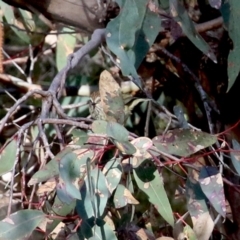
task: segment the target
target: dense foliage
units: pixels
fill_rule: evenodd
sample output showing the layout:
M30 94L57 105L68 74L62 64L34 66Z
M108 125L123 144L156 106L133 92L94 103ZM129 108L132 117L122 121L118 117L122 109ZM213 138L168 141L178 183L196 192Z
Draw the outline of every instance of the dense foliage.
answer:
M8 0L0 2L2 24L0 30L2 53L0 72L0 118L0 173L1 179L0 220L0 239L163 239L240 239L239 196L240 164L238 122L240 115L237 105L240 63L239 28L238 19L240 4L239 0L137 0L96 1L96 8L88 9L91 14L95 12L99 22L104 24L105 28L95 29L90 37L83 29L52 22L33 8L29 11L7 5ZM29 10L30 3L25 7Z

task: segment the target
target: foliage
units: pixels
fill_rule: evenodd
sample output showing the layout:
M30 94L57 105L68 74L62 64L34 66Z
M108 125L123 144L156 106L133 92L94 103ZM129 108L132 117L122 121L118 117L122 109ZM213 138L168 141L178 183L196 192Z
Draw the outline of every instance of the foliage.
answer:
M1 96L0 123L1 144L0 153L0 175L9 190L0 189L3 195L10 196L7 203L0 208L8 210L0 220L0 239L131 239L200 239L219 238L227 234L234 238L239 237L240 230L229 230L227 226L240 226L236 201L239 196L238 183L240 171L238 134L227 139L220 131L233 122L224 122L225 106L222 98L238 84L239 64L239 28L237 22L239 3L234 0L227 1L163 0L147 1L117 0L114 9L114 19L108 19L108 4L99 1L105 17L106 29L96 30L90 39L83 33L78 33L70 26L58 26L59 31L57 35L46 21L25 10L14 8L1 1L0 5L4 27L1 31L0 38L5 33L5 45L1 47L9 53L1 63L6 70L0 74L1 85L7 94ZM198 4L204 16L213 13L220 19L219 34L208 17L198 22L198 13L193 11ZM89 92L94 88L100 90L92 98L89 102ZM230 41L233 46L223 50L219 47ZM220 80L221 71L225 71L230 81L223 76ZM222 17L228 32L222 28ZM229 216L228 203L233 213ZM131 86L125 92L124 84ZM209 69L220 70L214 74ZM230 153L228 158L223 152ZM90 119L88 116L91 103ZM96 50L101 44L101 50ZM12 93L10 86L14 86ZM15 53L14 46L18 49Z

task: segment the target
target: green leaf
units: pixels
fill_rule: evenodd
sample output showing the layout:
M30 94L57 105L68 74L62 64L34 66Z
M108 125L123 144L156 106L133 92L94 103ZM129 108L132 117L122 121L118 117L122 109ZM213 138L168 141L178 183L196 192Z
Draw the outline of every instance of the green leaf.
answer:
M67 58L69 55L69 54L73 53L74 48L76 43L76 38L75 34L61 34L57 36L59 37L58 38L56 50L56 63L58 71L59 71L65 66L67 62ZM71 31L71 29L64 27L62 31Z
M30 235L35 228L39 225L41 221L45 218L45 214L41 211L27 209L29 210L21 210L17 212L10 215L9 218L5 218L4 220L0 221L0 239L3 240L10 240L8 239L20 240L25 238Z
M135 0L119 0L116 2L120 5L121 10L118 16L107 24L107 37L106 41L109 48L119 59L122 72L124 76L131 75L134 77L138 78L138 75L136 71L149 49L153 43L160 29L161 21L157 14L149 9L148 5L145 0L133 1ZM141 88L141 82L139 81L137 83Z
M107 125L109 124L105 121L101 120L97 120L93 122L92 125L92 130L94 133L101 134L106 134L107 130Z
M192 218L196 219L201 216L202 213L208 212L208 208L206 203L207 199L202 190L199 183L194 179L189 175L189 176L186 183L186 195L188 203L187 204L188 210Z
M0 163L1 161L0 170L0 176L1 176L6 173L12 170L13 169L16 157L17 142L14 138L6 147L0 150L1 155L0 156Z
M226 215L226 206L225 197L224 193L222 176L221 175L216 167L215 167L206 166L201 168L201 170L199 174L199 182L202 190L217 212L223 216L225 219Z
M235 82L236 79L239 74L240 68L240 44L239 40L240 38L239 17L240 1L236 0L228 0L230 1L225 1L221 8L221 13L222 13L225 25L227 27L228 33L230 37L233 42L233 49L229 51L228 60L228 91L229 91Z
M91 150L84 149L80 149L73 152L70 152L62 157L60 161L60 165L59 172L60 178L59 183L57 186L58 192L59 194L61 190L63 194L59 195L59 197L63 202L65 198L68 204L69 203L71 202L70 199L81 199L81 195L79 189L79 184L81 180L85 175L86 171L86 165L87 159L92 159L93 155L94 157L94 152ZM65 196L63 199L63 195L68 195L68 197Z
M124 142L128 141L128 137L129 133L126 128L119 124L120 123L112 122L108 122L106 132L109 137L120 142Z
M0 1L0 5L1 9L4 14L4 16L7 22L11 27L12 31L21 39L26 43L28 44L30 43L30 39L29 36L26 31L22 31L17 29L15 26L19 27L19 23L16 18L13 11L13 7L7 4L2 1ZM22 29L22 25L20 25L21 27ZM24 27L23 30L25 30ZM13 26L11 26L12 24Z
M232 141L233 149L236 151L232 151L230 152L231 160L235 169L240 176L240 152L237 151L240 151L240 145L234 138Z
M211 48L210 47L196 30L193 23L188 14L186 10L179 0L169 0L170 10L171 14L174 18L177 23L179 24L183 31L186 35L199 50L200 50L213 61L216 63L217 62L216 57Z
M72 213L75 207L76 203L76 201L72 201L72 203L70 204L63 203L58 197L57 195L54 200L54 202L52 206L51 213L52 216L67 216L67 215ZM46 232L49 233L51 233L55 228L62 220L63 219L54 219L54 220L50 222L47 226Z
M188 156L214 144L217 140L216 136L208 134L208 133L186 129L174 129L176 130L171 130L166 133L165 135L159 136L154 137L153 142L156 147L161 151L170 154L172 154L184 157Z
M50 179L51 178L55 177L59 175L59 164L56 160L56 157L49 162L40 170L35 173L32 177L28 183L28 187L29 186L42 182L44 182Z
M113 201L116 209L121 208L127 205L128 204L139 204L139 202L134 198L129 190L121 184L120 183L117 187L117 188L114 195Z
M121 179L122 173L122 167L119 160L117 159L113 159L109 161L108 161L106 165L104 167L102 173L105 175L107 182L108 189L111 194L112 194L114 190L115 190Z
M113 140L113 142L116 146L122 153L123 154L131 155L135 153L136 152L136 148L130 143L128 141L120 142Z
M105 240L103 239L108 240L115 240L119 239L117 238L115 233L108 225L108 223L107 225L106 223L101 226L97 226L97 225L93 227L94 233L93 231L94 236L88 239L91 240Z
M90 171L90 172L85 179L83 184L80 190L82 198L82 200L77 200L77 204L76 208L79 215L82 219L87 219L93 216L96 217L101 217L105 209L106 205L109 195L106 178L105 177L101 171L96 167L96 168Z
M88 136L87 132L80 129L75 129L71 132L72 136L72 137L74 144L81 146L83 146L85 142L86 144L88 137Z
M151 161L145 161L147 162L145 166L141 165L137 168L133 170L134 177L137 184L140 189L149 197L149 201L153 204L162 217L172 226L174 225L173 213L163 184L163 179L156 168ZM144 172L143 170L144 167Z
M195 233L192 228L188 225L187 225L183 228L183 232L186 239L191 240L198 240L198 239L195 234Z

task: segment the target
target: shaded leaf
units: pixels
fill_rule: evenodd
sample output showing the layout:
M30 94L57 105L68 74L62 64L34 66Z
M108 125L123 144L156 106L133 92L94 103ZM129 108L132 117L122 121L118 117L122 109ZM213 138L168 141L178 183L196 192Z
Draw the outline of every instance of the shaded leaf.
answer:
M41 221L45 218L45 214L41 211L27 209L29 210L21 210L17 212L10 215L9 218L5 218L4 220L0 221L0 239L3 240L7 240L12 239L19 240L23 239L31 234L34 229L39 225Z
M54 216L67 216L67 215L72 213L75 207L76 203L76 201L72 201L72 203L70 204L63 203L60 199L56 196L54 200L54 202L52 206L51 213ZM47 226L46 232L48 233L52 232L57 225L61 222L62 222L62 219L54 219L54 220L50 222Z
M230 152L231 160L235 169L240 176L240 144L234 139L232 141L233 149L237 151L232 151ZM237 152L238 150L239 152Z
M208 134L208 133L186 129L174 129L176 130L171 130L166 133L165 135L159 136L154 137L153 140L154 145L161 151L165 152L169 154L172 154L184 157L188 156L210 146L215 143L217 139L216 136Z
M77 199L81 199L80 191L79 190L81 182L83 178L86 174L86 166L88 158L91 161L94 155L94 151L87 149L78 149L68 153L61 158L59 172L60 170L60 177L59 182L57 186L57 190L58 196L61 200L61 201L65 202L69 204L76 198Z
M13 169L16 157L17 142L14 138L6 147L1 149L0 152L0 163L1 161L0 170L0 176L1 176L6 173L12 170Z
M228 1L224 1L220 10L223 16L224 21L226 28L227 26L228 33L230 37L233 42L233 49L230 50L228 57L228 91L229 91L235 82L236 79L239 74L240 68L240 45L239 38L240 40L239 21L239 17L240 1L236 0L232 0Z
M143 0L137 1L132 1L122 0L124 1L117 0L121 10L118 16L107 24L107 44L111 51L119 58L120 62L121 70L125 76L130 75L134 77L138 78L136 70L145 56L148 51L150 47L153 43L160 29L161 21L157 14L153 12L146 6L146 2ZM138 80L137 85L141 88L142 84ZM127 28L124 26L128 26Z
M209 45L207 43L196 30L193 23L188 14L186 10L179 0L170 0L169 2L171 15L172 15L175 20L179 24L183 31L186 35L199 50L200 50L213 61L216 63L217 62L216 57Z
M116 209L121 208L127 205L128 204L139 204L139 203L132 195L130 191L121 184L119 184L116 189L114 196L114 200L113 198L114 204Z
M21 39L26 43L29 44L30 42L29 33L28 35L26 31L22 31L15 27L14 27L15 25L21 29L25 29L21 23L17 20L14 14L12 6L10 6L2 1L0 1L0 5L1 9L4 14L4 16L7 22L10 26L13 25L11 28L14 33Z
M111 194L112 194L114 190L115 190L121 179L122 173L122 167L120 163L119 159L113 159L109 161L108 161L106 165L104 167L102 172L105 176L106 177L108 189Z
M145 168L141 165L137 168L133 170L134 177L136 182L138 186L142 191L148 195L149 199L149 200L155 207L162 217L172 226L174 225L174 222L172 210L165 190L163 184L163 179L156 168L153 164L152 162L148 161L149 163L145 165Z
M199 175L199 182L202 190L217 212L223 216L225 219L226 213L226 205L224 191L223 186L223 182L222 177L217 168L215 167L205 166L207 167L202 167L200 172Z

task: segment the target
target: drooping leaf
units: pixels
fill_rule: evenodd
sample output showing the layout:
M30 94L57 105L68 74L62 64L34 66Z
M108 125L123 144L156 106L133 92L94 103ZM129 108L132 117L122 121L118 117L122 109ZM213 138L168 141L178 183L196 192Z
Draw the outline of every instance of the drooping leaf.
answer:
M208 239L211 237L214 226L214 223L209 212L203 212L205 213L201 213L197 219L196 218L193 224L193 230L195 234L197 240L203 240Z
M45 217L45 214L41 211L27 209L29 210L21 210L17 212L10 215L9 218L5 218L4 220L0 221L0 239L3 240L7 240L12 239L19 240L23 239L31 234L32 232L40 223Z
M159 136L154 137L153 140L154 145L161 151L171 154L172 154L184 157L188 156L210 146L215 143L217 139L216 136L208 134L208 133L186 129L175 129L167 132L165 135Z
M224 193L222 176L221 175L216 167L215 167L206 166L201 168L201 170L199 174L199 182L202 190L217 212L223 216L225 219L226 213L226 206L225 197Z
M136 70L145 56L149 49L153 43L160 29L161 21L156 12L152 12L144 0L141 0L137 2L132 0L117 0L121 10L118 16L107 24L107 44L111 51L119 58L120 62L121 70L125 76L130 75L134 77L138 78ZM139 80L137 84L141 89L142 85ZM127 28L124 26L128 26Z
M60 161L59 174L60 177L59 182L57 186L57 190L58 196L62 202L71 203L73 199L81 199L81 195L79 190L81 182L86 173L86 164L88 159L90 159L91 160L95 153L91 150L85 149L80 149L70 152L62 157Z
M78 159L77 161L77 156L75 153L71 152L70 153L65 155L60 161L59 168L59 175L66 188L66 191L72 198L81 199L81 196L79 190L78 184L78 180L80 176L80 167Z
M14 138L4 149L0 149L0 163L1 161L0 168L0 176L1 176L6 173L10 171L11 171L14 166L15 161L16 157L17 142Z
M199 177L195 170L190 170L186 184L186 185L187 207L191 217L193 224L193 229L195 233L197 239L209 239L212 233L214 225L213 221L209 213L207 203L207 199L203 192L202 191L199 183L196 179Z
M113 198L114 204L116 209L121 208L127 205L128 204L137 204L139 203L132 195L130 191L121 184L120 183L117 187L117 188L114 195L114 200Z
M228 33L230 37L233 42L233 49L229 51L228 60L228 91L229 91L235 82L236 79L239 74L240 68L240 45L239 38L240 40L239 21L239 15L238 15L240 7L240 1L236 0L231 0L227 1L224 1L220 10L223 16L224 21L226 28L227 26Z
M69 54L73 53L74 48L76 43L76 38L75 34L61 34L57 36L59 37L58 38L56 50L56 63L58 71L59 71L65 66L67 62L67 58L69 55ZM71 29L65 27L64 29L63 27L63 31L71 31Z
M155 207L162 217L172 226L174 225L174 222L172 210L165 190L163 184L163 179L156 168L151 161L148 161L145 166L141 165L133 170L134 177L136 182L138 186L142 191L148 195L149 199L149 200Z
M87 219L93 217L91 216L97 217L101 217L105 209L108 197L109 197L109 193L106 179L102 172L96 167L95 169L91 170L87 177L86 177L82 186L80 190L82 198L82 200L78 200L76 208L79 215L82 219Z
M230 156L231 156L231 160L235 169L240 176L240 144L234 139L232 141L233 149L236 151L231 151ZM237 152L238 150L239 152Z
M96 222L96 224L92 224L93 220L91 219L92 220L88 221L88 225L89 229L87 229L86 224L84 229L81 225L81 232L83 236L85 239L94 240L101 240L106 239L117 240L117 238L115 232L111 229L107 223L106 223L101 219L97 219L93 222Z
M216 57L209 45L206 42L196 30L193 23L188 14L186 10L182 4L179 0L170 0L169 2L171 15L172 15L176 22L179 24L183 31L186 35L199 50L200 50L213 61L216 63L217 62Z
M188 210L192 218L193 219L197 219L202 213L207 212L208 212L208 208L206 203L207 199L202 190L201 189L200 184L189 175L189 176L186 183L186 189L187 205Z
M105 175L107 182L108 189L111 194L112 194L114 190L115 190L121 179L122 173L122 167L119 160L120 159L113 159L111 160L107 162L107 163L104 167L102 173Z

